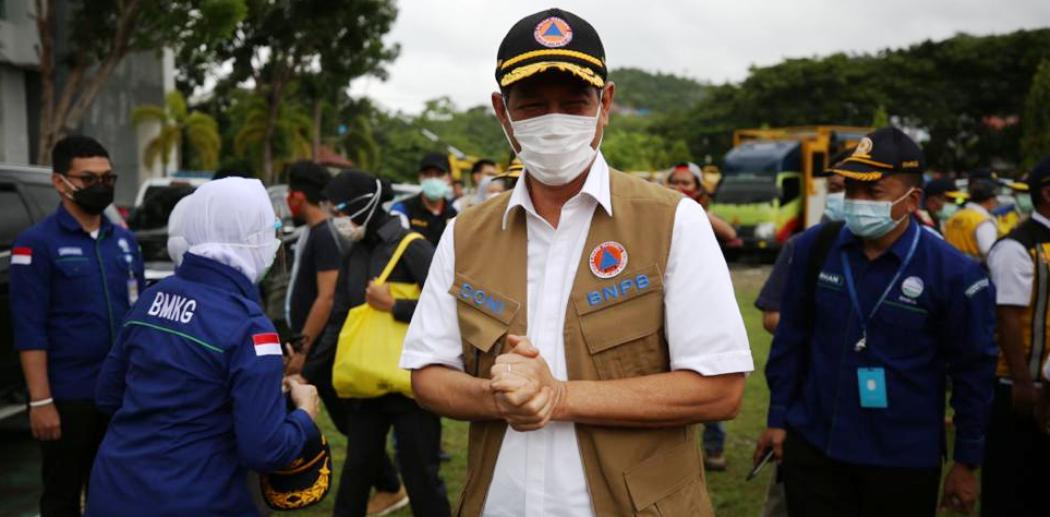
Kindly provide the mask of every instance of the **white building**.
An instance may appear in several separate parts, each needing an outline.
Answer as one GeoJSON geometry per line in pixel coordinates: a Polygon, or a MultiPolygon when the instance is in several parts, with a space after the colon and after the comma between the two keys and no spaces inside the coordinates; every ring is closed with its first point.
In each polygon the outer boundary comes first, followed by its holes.
{"type": "MultiPolygon", "coordinates": [[[[158,131],[157,127],[135,128],[131,122],[131,112],[134,107],[144,104],[163,105],[165,93],[174,90],[174,61],[171,51],[130,53],[115,70],[79,124],[77,132],[96,138],[108,149],[115,172],[120,175],[116,195],[117,205],[127,206],[131,204],[140,183],[147,178],[164,175],[158,164],[151,170],[143,165],[142,152],[146,144],[158,131]]],[[[34,0],[0,0],[0,162],[20,164],[32,163],[37,155],[40,103],[40,79],[38,54],[39,39],[36,26],[34,0]]],[[[66,26],[70,8],[67,2],[55,2],[57,32],[66,26]]],[[[56,45],[56,55],[60,55],[68,47],[61,39],[56,45]]],[[[55,92],[61,92],[61,74],[55,92]]]]}

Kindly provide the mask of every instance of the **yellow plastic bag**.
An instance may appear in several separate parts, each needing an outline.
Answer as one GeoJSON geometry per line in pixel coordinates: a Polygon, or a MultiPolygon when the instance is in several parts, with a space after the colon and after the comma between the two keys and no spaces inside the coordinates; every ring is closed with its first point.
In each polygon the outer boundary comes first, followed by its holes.
{"type": "MultiPolygon", "coordinates": [[[[398,393],[412,397],[410,372],[398,367],[408,324],[396,321],[391,313],[375,309],[364,303],[349,310],[338,338],[336,355],[333,367],[333,386],[340,398],[374,398],[390,393],[398,393]]],[[[403,238],[375,283],[384,284],[407,247],[412,241],[423,238],[419,233],[410,233],[403,238]]],[[[398,283],[387,283],[395,299],[419,300],[421,292],[418,284],[398,283]]]]}

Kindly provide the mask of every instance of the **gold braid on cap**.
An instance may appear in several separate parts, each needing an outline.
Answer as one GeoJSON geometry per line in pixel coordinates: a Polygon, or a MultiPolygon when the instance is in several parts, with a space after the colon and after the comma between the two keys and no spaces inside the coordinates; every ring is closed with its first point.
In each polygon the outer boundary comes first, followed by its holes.
{"type": "Polygon", "coordinates": [[[555,62],[546,61],[529,64],[515,69],[503,76],[500,80],[500,87],[506,87],[513,83],[549,69],[556,69],[570,73],[590,84],[598,88],[602,88],[605,84],[603,79],[595,73],[592,69],[571,63],[563,62],[555,62]]]}
{"type": "Polygon", "coordinates": [[[535,50],[523,53],[508,59],[500,64],[500,69],[505,69],[519,62],[536,57],[559,56],[569,57],[579,59],[601,67],[605,66],[602,60],[588,54],[579,51],[564,49],[543,49],[539,50],[535,50]]]}
{"type": "Polygon", "coordinates": [[[331,471],[329,467],[329,458],[325,458],[324,464],[318,472],[319,476],[313,485],[305,489],[286,493],[276,491],[271,485],[267,476],[260,476],[261,487],[264,497],[272,508],[283,510],[291,510],[304,508],[320,501],[326,494],[329,488],[331,471]]]}
{"type": "Polygon", "coordinates": [[[830,172],[853,179],[861,181],[877,181],[881,179],[884,173],[880,172],[857,172],[838,169],[830,169],[830,172]]]}

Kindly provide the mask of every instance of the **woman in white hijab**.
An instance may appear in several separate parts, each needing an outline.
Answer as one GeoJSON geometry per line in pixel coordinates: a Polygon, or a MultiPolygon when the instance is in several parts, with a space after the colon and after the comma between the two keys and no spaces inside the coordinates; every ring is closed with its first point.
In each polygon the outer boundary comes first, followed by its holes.
{"type": "Polygon", "coordinates": [[[247,468],[266,473],[286,467],[299,456],[308,440],[319,439],[316,423],[318,397],[314,387],[286,379],[294,410],[289,410],[282,390],[283,368],[280,342],[273,326],[261,310],[256,285],[273,262],[277,248],[276,219],[268,195],[258,179],[228,178],[203,185],[176,205],[170,226],[169,251],[178,265],[176,273],[147,290],[131,311],[102,369],[96,394],[97,406],[113,415],[92,471],[87,515],[249,515],[257,513],[245,482],[247,468]]]}

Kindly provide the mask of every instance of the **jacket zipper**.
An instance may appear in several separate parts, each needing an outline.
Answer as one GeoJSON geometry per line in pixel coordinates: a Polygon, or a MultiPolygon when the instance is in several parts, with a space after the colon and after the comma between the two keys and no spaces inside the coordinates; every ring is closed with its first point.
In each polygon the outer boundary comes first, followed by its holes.
{"type": "Polygon", "coordinates": [[[112,307],[109,295],[108,284],[102,255],[100,249],[102,240],[104,236],[100,230],[99,237],[95,240],[95,250],[102,281],[103,292],[106,302],[108,318],[108,325],[111,347],[115,340],[113,324],[113,314],[112,307]]]}

